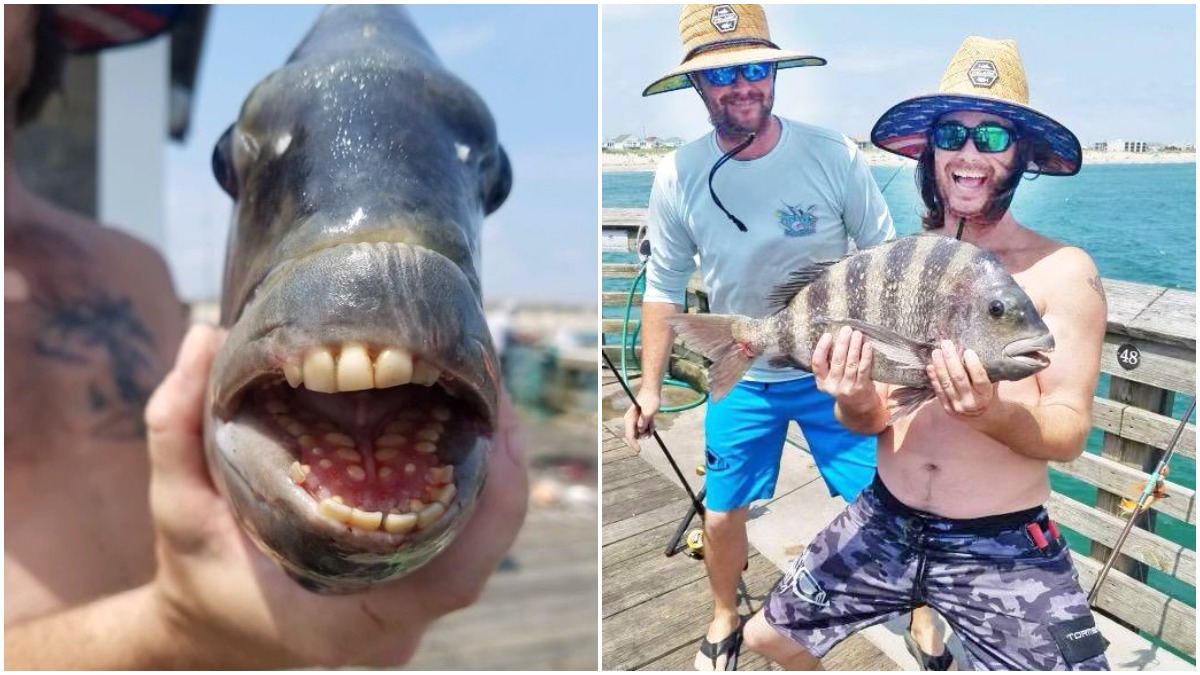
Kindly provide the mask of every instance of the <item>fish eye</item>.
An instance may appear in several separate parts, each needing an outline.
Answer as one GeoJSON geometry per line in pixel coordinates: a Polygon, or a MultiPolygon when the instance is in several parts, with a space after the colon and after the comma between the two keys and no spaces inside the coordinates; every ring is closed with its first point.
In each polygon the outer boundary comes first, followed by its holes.
{"type": "Polygon", "coordinates": [[[233,126],[230,126],[215,145],[212,157],[212,166],[213,174],[217,182],[227,194],[236,200],[238,193],[235,172],[230,159],[230,148],[233,126]]]}
{"type": "Polygon", "coordinates": [[[989,304],[988,311],[991,316],[998,318],[1004,315],[1006,307],[1003,301],[999,300],[994,300],[989,304]]]}

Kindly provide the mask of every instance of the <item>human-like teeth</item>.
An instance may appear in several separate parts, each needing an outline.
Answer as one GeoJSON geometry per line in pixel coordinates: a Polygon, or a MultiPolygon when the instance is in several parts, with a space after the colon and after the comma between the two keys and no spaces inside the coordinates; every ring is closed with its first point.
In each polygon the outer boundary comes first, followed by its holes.
{"type": "Polygon", "coordinates": [[[303,374],[302,365],[290,360],[284,363],[284,374],[289,386],[295,388],[299,386],[303,383],[303,374]]]}
{"type": "Polygon", "coordinates": [[[362,529],[371,530],[375,530],[379,528],[383,520],[384,516],[381,512],[366,512],[355,508],[350,511],[349,524],[362,529]]]}
{"type": "Polygon", "coordinates": [[[357,451],[346,448],[339,448],[334,454],[339,458],[349,462],[360,463],[362,462],[362,456],[357,451]]]}
{"type": "Polygon", "coordinates": [[[303,382],[305,387],[312,391],[327,393],[333,393],[337,391],[337,385],[335,377],[335,367],[333,357],[327,349],[315,349],[306,355],[303,366],[303,382]]]}
{"type": "Polygon", "coordinates": [[[440,503],[434,503],[429,505],[417,513],[418,522],[418,526],[423,529],[429,526],[445,513],[445,507],[440,503]]]}
{"type": "Polygon", "coordinates": [[[385,434],[376,439],[375,444],[378,447],[388,447],[393,448],[401,446],[406,442],[405,436],[394,434],[385,434]]]}
{"type": "Polygon", "coordinates": [[[346,470],[348,475],[354,480],[362,482],[361,481],[365,480],[366,475],[365,471],[361,466],[355,465],[350,465],[346,470]]]}
{"type": "Polygon", "coordinates": [[[432,417],[440,422],[444,422],[450,419],[451,415],[451,411],[447,408],[443,406],[438,406],[433,409],[431,413],[432,417]]]}
{"type": "Polygon", "coordinates": [[[371,360],[364,345],[356,343],[344,345],[338,359],[336,371],[336,385],[338,391],[354,391],[370,389],[374,387],[371,360]]]}
{"type": "Polygon", "coordinates": [[[451,483],[444,486],[434,495],[436,502],[448,507],[456,494],[456,489],[455,485],[451,483]]]}
{"type": "Polygon", "coordinates": [[[436,446],[433,442],[423,441],[422,442],[416,443],[414,447],[415,450],[420,453],[431,453],[436,450],[436,446]]]}
{"type": "Polygon", "coordinates": [[[388,514],[383,521],[383,529],[389,533],[402,533],[410,531],[415,528],[418,523],[418,515],[409,513],[411,514],[388,514]]]}
{"type": "Polygon", "coordinates": [[[440,437],[440,433],[434,430],[426,428],[416,432],[416,438],[426,441],[437,441],[440,437]]]}
{"type": "Polygon", "coordinates": [[[339,522],[345,523],[349,524],[353,512],[352,508],[331,499],[324,499],[319,502],[318,507],[319,512],[323,515],[339,522]]]}
{"type": "Polygon", "coordinates": [[[338,432],[330,432],[325,434],[324,439],[337,446],[351,448],[355,447],[355,441],[348,435],[338,432]]]}
{"type": "Polygon", "coordinates": [[[426,470],[426,481],[435,485],[449,483],[453,477],[453,466],[445,466],[443,467],[432,467],[426,470]]]}
{"type": "Polygon", "coordinates": [[[374,379],[376,388],[382,388],[394,386],[411,382],[413,378],[413,366],[412,357],[409,352],[399,349],[384,349],[379,354],[375,362],[374,379]]]}
{"type": "Polygon", "coordinates": [[[377,461],[384,462],[395,458],[400,453],[397,449],[388,447],[390,448],[384,448],[378,449],[374,452],[374,456],[377,461]]]}
{"type": "Polygon", "coordinates": [[[385,479],[391,476],[395,471],[390,467],[383,467],[379,469],[378,474],[380,478],[385,479]]]}
{"type": "Polygon", "coordinates": [[[296,461],[289,468],[289,475],[294,482],[298,485],[305,482],[311,470],[309,466],[296,461]]]}
{"type": "Polygon", "coordinates": [[[436,366],[427,361],[420,361],[414,365],[412,377],[412,383],[427,386],[434,384],[440,376],[441,372],[436,366]]]}
{"type": "Polygon", "coordinates": [[[265,406],[268,412],[278,415],[285,414],[288,410],[288,406],[278,399],[271,399],[267,401],[265,406]]]}

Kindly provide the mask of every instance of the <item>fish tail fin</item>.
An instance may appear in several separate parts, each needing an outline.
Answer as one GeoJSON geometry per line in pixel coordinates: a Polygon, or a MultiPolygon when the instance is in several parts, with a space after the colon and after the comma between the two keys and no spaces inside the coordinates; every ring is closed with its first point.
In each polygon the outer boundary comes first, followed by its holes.
{"type": "Polygon", "coordinates": [[[712,361],[708,371],[710,391],[714,402],[719,401],[740,381],[755,359],[763,353],[765,346],[751,337],[744,337],[755,333],[752,329],[757,321],[745,317],[732,315],[694,314],[680,314],[667,317],[667,321],[690,348],[696,350],[712,361]]]}

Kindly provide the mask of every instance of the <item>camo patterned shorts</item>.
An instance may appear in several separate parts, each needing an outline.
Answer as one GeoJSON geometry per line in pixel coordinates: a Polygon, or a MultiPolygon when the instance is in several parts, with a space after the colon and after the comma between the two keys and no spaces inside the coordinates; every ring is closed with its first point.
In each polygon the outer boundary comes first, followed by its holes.
{"type": "Polygon", "coordinates": [[[1071,561],[1065,540],[1051,535],[1045,508],[970,520],[951,520],[909,508],[889,493],[879,478],[814,539],[767,598],[763,615],[772,626],[819,658],[852,633],[907,613],[925,603],[942,615],[961,639],[970,661],[959,668],[982,670],[1108,670],[1104,652],[1108,642],[1100,635],[1071,561]],[[1033,523],[1040,536],[1026,527],[1033,523]],[[1046,546],[1039,549],[1035,536],[1046,546]]]}

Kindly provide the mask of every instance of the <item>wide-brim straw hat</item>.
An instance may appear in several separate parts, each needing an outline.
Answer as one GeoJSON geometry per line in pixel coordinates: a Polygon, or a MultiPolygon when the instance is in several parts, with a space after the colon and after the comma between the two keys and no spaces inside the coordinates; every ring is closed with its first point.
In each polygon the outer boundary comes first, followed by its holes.
{"type": "Polygon", "coordinates": [[[695,4],[684,6],[679,16],[679,29],[685,55],[681,64],[649,85],[643,92],[643,97],[693,86],[688,74],[707,69],[756,63],[775,63],[777,69],[826,65],[826,60],[819,57],[782,49],[771,41],[765,13],[761,5],[733,4],[695,4]]]}
{"type": "Polygon", "coordinates": [[[1031,159],[1026,171],[1049,175],[1075,175],[1082,165],[1082,150],[1077,137],[1063,125],[1041,112],[1028,106],[1028,84],[1015,40],[999,40],[973,36],[965,39],[944,73],[937,93],[909,99],[894,106],[882,115],[871,130],[871,140],[876,146],[893,153],[916,159],[923,153],[931,127],[944,114],[959,111],[975,111],[993,114],[1009,120],[1017,127],[1018,137],[1042,139],[1049,151],[1031,159]]]}

